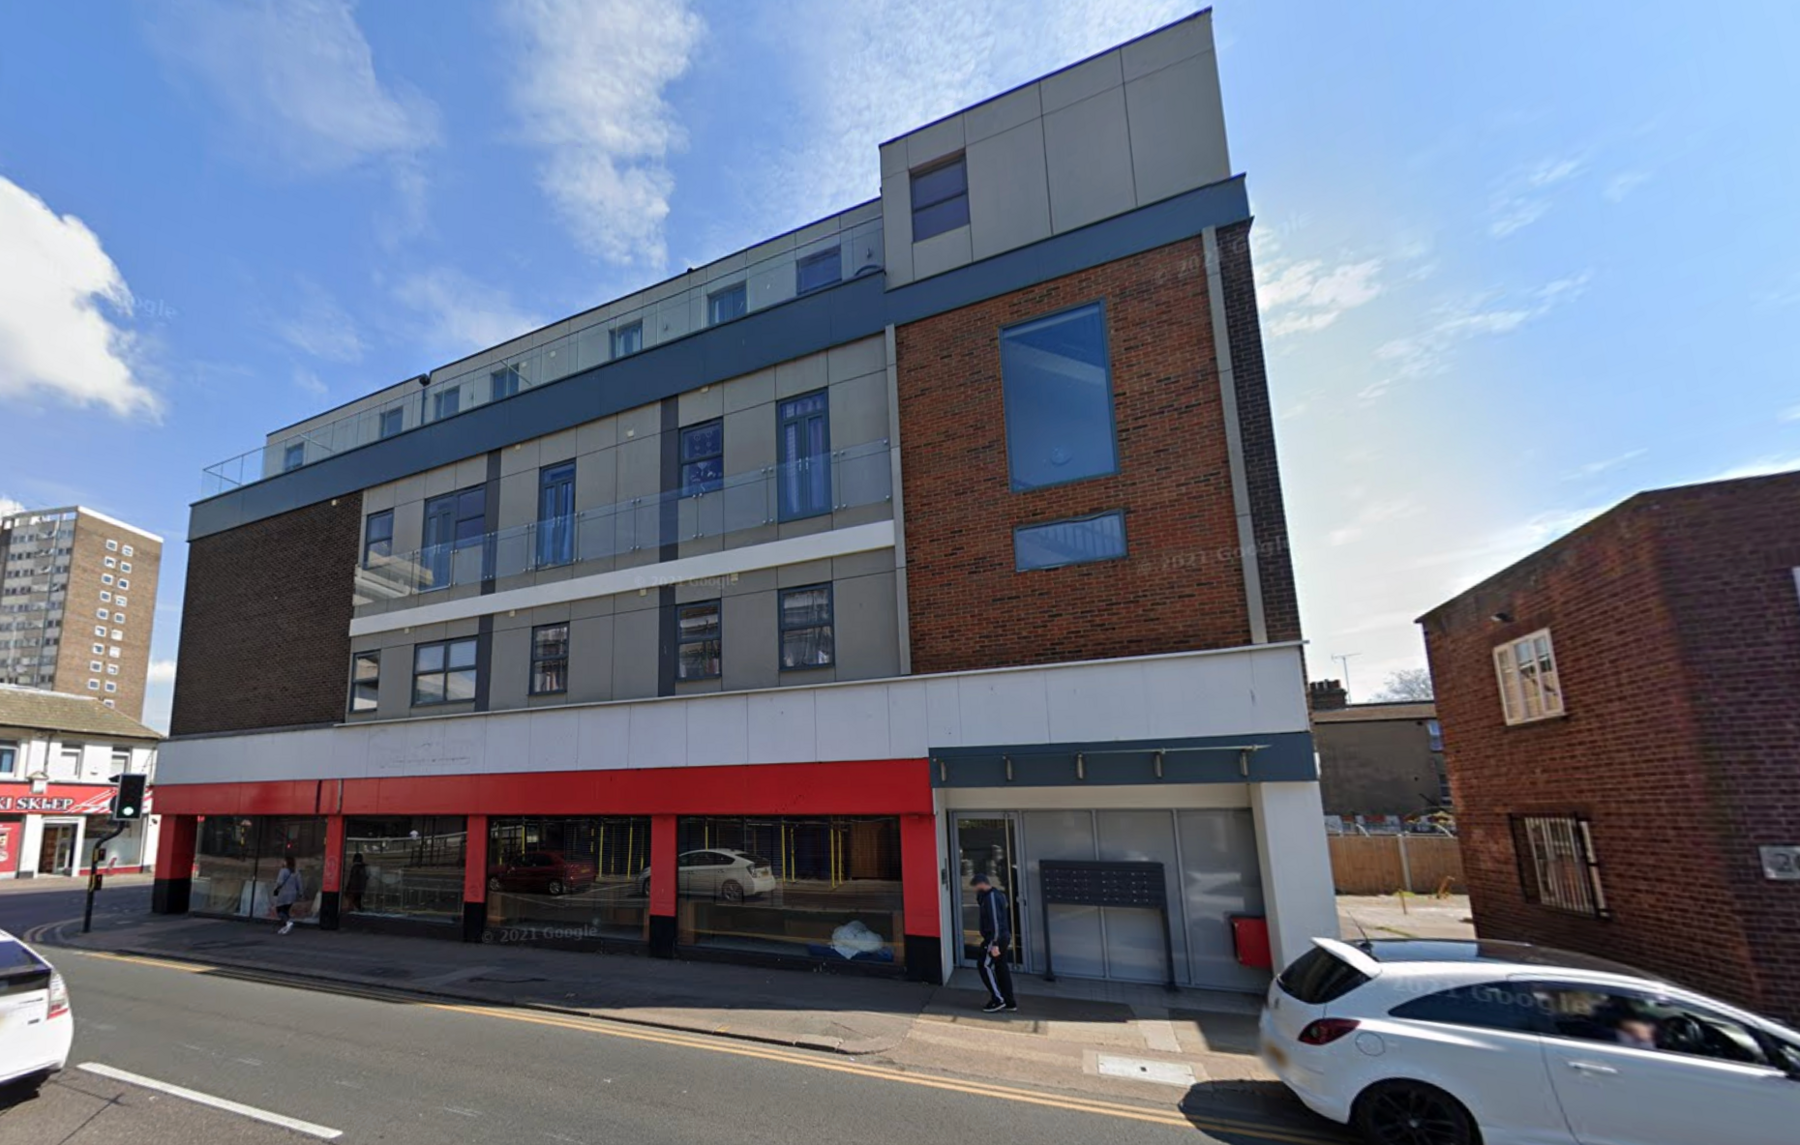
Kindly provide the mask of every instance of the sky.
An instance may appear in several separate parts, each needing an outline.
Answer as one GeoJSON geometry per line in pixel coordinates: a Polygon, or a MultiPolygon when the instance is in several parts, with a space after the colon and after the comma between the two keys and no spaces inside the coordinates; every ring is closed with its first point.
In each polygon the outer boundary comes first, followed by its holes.
{"type": "MultiPolygon", "coordinates": [[[[1190,13],[1199,5],[1161,0],[718,0],[468,0],[461,2],[123,0],[106,6],[0,4],[0,503],[90,506],[166,536],[146,722],[165,728],[180,622],[186,516],[204,467],[258,446],[266,432],[877,195],[879,141],[1190,13]]],[[[1222,0],[1213,6],[1232,162],[1248,178],[1270,383],[1311,676],[1347,676],[1355,700],[1425,659],[1416,616],[1641,489],[1799,467],[1800,194],[1799,83],[1786,46],[1800,41],[1800,5],[1459,5],[1403,0],[1374,5],[1222,0]]]]}

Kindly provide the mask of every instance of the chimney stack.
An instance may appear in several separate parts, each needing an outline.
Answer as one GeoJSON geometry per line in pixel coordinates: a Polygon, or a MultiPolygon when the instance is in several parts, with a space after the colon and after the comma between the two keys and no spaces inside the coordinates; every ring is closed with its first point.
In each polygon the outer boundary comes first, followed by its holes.
{"type": "Polygon", "coordinates": [[[1333,679],[1310,682],[1309,687],[1311,706],[1314,711],[1335,710],[1345,708],[1348,702],[1348,695],[1340,680],[1333,679]]]}

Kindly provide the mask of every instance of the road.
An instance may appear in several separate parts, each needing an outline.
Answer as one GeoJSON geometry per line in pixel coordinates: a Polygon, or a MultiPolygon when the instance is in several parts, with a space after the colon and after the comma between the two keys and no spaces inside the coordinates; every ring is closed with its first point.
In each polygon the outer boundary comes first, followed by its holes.
{"type": "MultiPolygon", "coordinates": [[[[1137,1142],[1319,1143],[1324,1138],[1280,1130],[1195,1125],[1169,1103],[1136,1105],[904,1071],[840,1057],[529,1010],[430,1001],[397,993],[248,977],[185,964],[49,948],[69,983],[77,1022],[71,1067],[33,1099],[0,1105],[0,1142],[57,1142],[63,1145],[202,1145],[323,1140],[431,1145],[452,1141],[578,1145],[629,1142],[790,1145],[796,1141],[869,1141],[896,1136],[937,1140],[1019,1140],[1065,1145],[1123,1138],[1137,1142]],[[197,1094],[181,1098],[117,1076],[117,1071],[197,1094]],[[238,1103],[245,1111],[218,1109],[202,1098],[238,1103]],[[300,1121],[299,1128],[271,1124],[257,1115],[300,1121]]],[[[0,895],[0,926],[16,933],[80,914],[80,893],[10,888],[0,895]]],[[[147,888],[105,891],[99,913],[147,910],[147,888]]]]}

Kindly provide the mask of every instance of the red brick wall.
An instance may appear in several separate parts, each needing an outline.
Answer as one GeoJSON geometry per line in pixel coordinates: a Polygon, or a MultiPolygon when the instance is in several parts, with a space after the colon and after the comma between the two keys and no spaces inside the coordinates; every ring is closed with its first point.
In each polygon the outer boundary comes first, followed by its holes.
{"type": "Polygon", "coordinates": [[[1542,942],[1619,958],[1779,1017],[1800,1018],[1800,886],[1764,882],[1755,860],[1757,842],[1800,842],[1800,795],[1794,793],[1800,742],[1800,609],[1790,569],[1800,563],[1800,478],[1739,482],[1645,494],[1436,610],[1424,622],[1477,927],[1483,936],[1542,942]],[[1508,815],[1577,813],[1589,817],[1612,919],[1584,919],[1524,901],[1508,815]],[[1504,722],[1491,656],[1495,644],[1550,627],[1567,707],[1566,717],[1508,728],[1504,722]]]}
{"type": "Polygon", "coordinates": [[[328,723],[343,719],[346,701],[354,572],[359,557],[360,497],[343,497],[206,537],[190,543],[171,725],[171,736],[328,723]]]}
{"type": "Polygon", "coordinates": [[[896,333],[913,671],[929,672],[1088,659],[1243,645],[1250,639],[1209,310],[1202,241],[1194,238],[902,327],[896,333]],[[999,328],[1076,305],[1105,300],[1120,470],[1116,475],[1020,493],[1010,489],[999,359],[999,328]],[[1022,573],[1014,570],[1013,531],[1017,526],[1124,509],[1129,559],[1022,573]]]}

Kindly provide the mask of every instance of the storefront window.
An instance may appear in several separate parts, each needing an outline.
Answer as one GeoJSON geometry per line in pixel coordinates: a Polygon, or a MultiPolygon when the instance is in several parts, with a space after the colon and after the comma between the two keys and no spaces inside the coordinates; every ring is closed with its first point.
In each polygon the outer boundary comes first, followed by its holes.
{"type": "Polygon", "coordinates": [[[490,820],[487,919],[490,939],[502,941],[609,939],[644,941],[647,937],[650,819],[606,816],[602,818],[514,818],[490,820]]]}
{"type": "Polygon", "coordinates": [[[196,848],[196,873],[193,884],[192,909],[198,912],[274,919],[274,910],[269,897],[274,880],[288,855],[294,856],[303,894],[292,915],[297,922],[317,922],[327,823],[323,817],[259,817],[207,816],[201,823],[196,848]]]}
{"type": "Polygon", "coordinates": [[[834,961],[848,960],[899,965],[904,959],[899,821],[893,817],[793,819],[787,818],[681,818],[678,835],[678,942],[834,961]]]}
{"type": "Polygon", "coordinates": [[[445,922],[461,920],[466,844],[466,820],[461,816],[347,818],[345,848],[345,909],[348,914],[445,922]]]}

